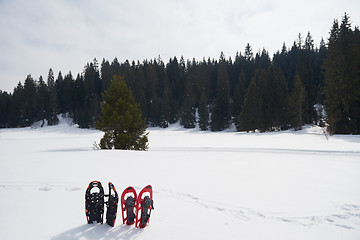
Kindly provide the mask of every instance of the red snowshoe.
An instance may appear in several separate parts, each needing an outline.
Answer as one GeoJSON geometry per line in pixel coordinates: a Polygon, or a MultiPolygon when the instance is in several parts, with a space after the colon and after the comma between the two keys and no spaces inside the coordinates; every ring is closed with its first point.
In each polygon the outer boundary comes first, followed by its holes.
{"type": "Polygon", "coordinates": [[[131,225],[134,224],[135,220],[135,206],[137,198],[137,194],[134,188],[132,187],[127,187],[123,192],[121,196],[121,200],[122,216],[123,224],[131,225]]]}
{"type": "Polygon", "coordinates": [[[149,185],[143,188],[138,196],[136,203],[136,222],[135,226],[141,228],[145,228],[149,222],[150,218],[151,210],[153,210],[154,209],[153,204],[153,198],[152,189],[151,185],[149,185]]]}

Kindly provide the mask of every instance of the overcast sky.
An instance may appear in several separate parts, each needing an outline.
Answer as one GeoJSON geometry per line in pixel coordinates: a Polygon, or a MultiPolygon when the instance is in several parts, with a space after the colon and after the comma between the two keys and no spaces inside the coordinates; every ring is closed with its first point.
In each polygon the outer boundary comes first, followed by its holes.
{"type": "Polygon", "coordinates": [[[65,74],[70,71],[75,75],[83,70],[84,66],[95,58],[101,63],[103,57],[111,62],[116,56],[119,61],[153,59],[160,55],[165,63],[174,56],[200,60],[204,57],[219,58],[221,50],[227,57],[234,57],[237,51],[244,52],[246,44],[250,43],[255,53],[264,47],[271,55],[281,48],[284,41],[289,48],[300,33],[305,37],[309,30],[318,46],[322,36],[326,40],[334,19],[341,19],[346,11],[349,15],[354,27],[360,25],[360,0],[354,0],[234,0],[77,0],[0,0],[0,90],[11,92],[20,80],[23,83],[29,73],[37,80],[41,74],[46,79],[49,68],[53,69],[56,76],[60,70],[65,74]]]}

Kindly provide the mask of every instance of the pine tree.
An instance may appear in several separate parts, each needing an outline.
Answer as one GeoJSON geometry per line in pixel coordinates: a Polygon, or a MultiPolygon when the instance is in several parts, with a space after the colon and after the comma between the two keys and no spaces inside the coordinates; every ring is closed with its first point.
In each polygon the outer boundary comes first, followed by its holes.
{"type": "Polygon", "coordinates": [[[201,95],[198,111],[199,115],[199,121],[198,121],[200,129],[204,131],[207,130],[208,130],[209,122],[209,113],[208,109],[207,98],[204,90],[201,95]]]}
{"type": "Polygon", "coordinates": [[[257,118],[255,122],[254,129],[257,129],[263,132],[272,130],[273,120],[273,110],[274,112],[273,103],[273,93],[272,93],[274,86],[271,85],[275,78],[274,73],[272,68],[271,73],[268,72],[264,69],[262,69],[258,78],[256,88],[257,88],[255,98],[256,96],[256,104],[253,106],[256,108],[257,118]]]}
{"type": "Polygon", "coordinates": [[[315,67],[315,62],[314,51],[312,51],[314,47],[312,38],[309,32],[304,43],[299,50],[297,59],[296,70],[299,74],[305,88],[307,95],[305,99],[304,112],[304,116],[303,116],[305,123],[313,123],[317,118],[316,112],[314,108],[316,101],[317,93],[316,95],[317,86],[315,85],[316,81],[316,77],[314,73],[315,67]]]}
{"type": "Polygon", "coordinates": [[[38,114],[38,120],[42,120],[42,124],[41,127],[43,127],[45,122],[46,115],[45,111],[47,102],[47,87],[41,75],[39,78],[38,85],[36,86],[37,90],[36,89],[37,93],[36,102],[38,114]]]}
{"type": "Polygon", "coordinates": [[[123,78],[119,76],[114,76],[108,89],[103,94],[103,102],[101,108],[101,113],[100,118],[97,124],[97,128],[104,131],[104,135],[100,142],[100,147],[103,149],[110,149],[115,148],[115,149],[138,150],[146,150],[148,147],[148,133],[145,133],[146,127],[146,121],[142,119],[141,112],[137,103],[136,103],[131,90],[127,86],[123,78]]]}
{"type": "Polygon", "coordinates": [[[103,60],[101,66],[101,77],[103,89],[105,90],[109,87],[112,76],[111,67],[109,62],[104,59],[103,60]]]}
{"type": "Polygon", "coordinates": [[[57,109],[59,113],[66,113],[65,111],[65,107],[63,103],[64,95],[63,78],[62,73],[63,72],[59,71],[58,76],[55,83],[56,87],[56,93],[57,101],[56,99],[57,105],[57,109]]]}
{"type": "Polygon", "coordinates": [[[229,81],[229,77],[227,72],[225,63],[220,63],[218,67],[217,76],[217,87],[215,103],[213,104],[211,114],[211,121],[210,125],[212,131],[221,131],[225,129],[229,126],[231,114],[230,113],[230,94],[229,81]]]}
{"type": "Polygon", "coordinates": [[[268,74],[274,74],[274,80],[271,84],[272,94],[272,100],[273,104],[272,106],[273,110],[271,124],[272,122],[272,130],[280,129],[286,129],[288,125],[288,113],[287,115],[289,101],[289,97],[287,83],[281,69],[275,70],[271,64],[269,69],[268,74]]]}
{"type": "Polygon", "coordinates": [[[189,80],[186,81],[185,93],[183,101],[183,104],[181,117],[180,124],[184,126],[184,128],[194,128],[195,126],[196,120],[195,111],[196,113],[195,104],[195,100],[192,91],[191,85],[189,80]]]}
{"type": "Polygon", "coordinates": [[[268,69],[270,67],[271,61],[268,53],[264,48],[260,54],[260,52],[256,54],[255,61],[254,63],[257,69],[268,69]]]}
{"type": "Polygon", "coordinates": [[[258,98],[258,92],[257,83],[260,76],[260,71],[257,71],[251,81],[247,92],[245,96],[244,103],[240,114],[238,118],[237,130],[240,131],[248,131],[246,132],[252,131],[257,129],[259,125],[260,116],[260,112],[258,98]]]}
{"type": "Polygon", "coordinates": [[[135,84],[133,91],[136,102],[139,102],[143,117],[149,116],[147,105],[146,90],[146,83],[144,71],[143,66],[142,66],[139,61],[135,70],[135,76],[136,80],[134,84],[135,84]]]}
{"type": "Polygon", "coordinates": [[[182,98],[184,95],[184,81],[185,75],[183,63],[179,63],[176,57],[172,58],[166,66],[165,74],[166,73],[169,84],[169,88],[171,89],[171,95],[173,99],[173,102],[171,106],[171,117],[169,122],[171,123],[175,123],[178,119],[180,115],[180,110],[181,106],[182,98]]]}
{"type": "Polygon", "coordinates": [[[33,122],[37,120],[36,117],[36,84],[34,80],[30,74],[29,74],[26,79],[24,83],[24,87],[23,96],[24,97],[23,102],[23,114],[24,126],[30,126],[33,122]]]}
{"type": "Polygon", "coordinates": [[[295,74],[294,83],[294,87],[293,87],[289,102],[289,107],[290,107],[289,111],[290,125],[292,127],[296,130],[301,130],[302,127],[304,123],[303,117],[304,113],[304,107],[305,103],[306,93],[305,89],[303,85],[300,77],[298,73],[295,74]]]}
{"type": "Polygon", "coordinates": [[[8,93],[4,91],[4,92],[0,90],[0,128],[4,128],[8,126],[9,126],[9,119],[10,109],[11,97],[8,93]]]}
{"type": "Polygon", "coordinates": [[[62,84],[62,96],[63,98],[61,104],[62,102],[62,113],[69,113],[72,115],[74,107],[73,104],[73,95],[74,97],[73,90],[74,90],[73,86],[74,80],[71,72],[69,72],[69,73],[65,75],[63,81],[61,82],[62,84]]]}
{"type": "Polygon", "coordinates": [[[12,127],[23,127],[25,126],[24,117],[24,88],[21,82],[19,82],[17,86],[14,90],[12,95],[12,99],[10,107],[9,118],[9,126],[12,127]]]}
{"type": "Polygon", "coordinates": [[[252,61],[253,59],[253,52],[251,47],[249,43],[248,42],[245,48],[245,55],[244,57],[246,61],[252,61]]]}
{"type": "Polygon", "coordinates": [[[159,77],[157,73],[155,64],[151,61],[152,62],[144,62],[144,72],[146,83],[146,87],[145,92],[146,96],[147,112],[148,113],[147,118],[148,123],[153,126],[159,126],[160,124],[160,112],[161,110],[159,104],[160,100],[159,95],[160,95],[159,86],[159,77]]]}
{"type": "Polygon", "coordinates": [[[99,114],[100,114],[100,107],[101,93],[103,90],[102,82],[101,82],[99,69],[97,60],[95,58],[92,63],[88,63],[85,68],[84,71],[84,86],[86,98],[86,102],[85,102],[89,116],[87,126],[85,127],[94,127],[99,114]]]}
{"type": "Polygon", "coordinates": [[[325,75],[324,84],[325,84],[324,89],[325,98],[324,102],[328,120],[330,134],[338,133],[347,134],[360,134],[360,56],[360,38],[357,30],[353,31],[347,14],[344,15],[340,27],[335,20],[330,33],[328,52],[328,57],[324,63],[325,75]]]}
{"type": "Polygon", "coordinates": [[[160,106],[160,127],[165,128],[169,126],[169,121],[171,113],[171,108],[170,104],[171,100],[171,96],[170,89],[167,87],[165,87],[162,96],[162,101],[159,102],[160,106]]]}
{"type": "Polygon", "coordinates": [[[74,118],[74,122],[79,125],[80,128],[86,128],[90,126],[90,121],[91,117],[89,111],[89,104],[87,104],[86,94],[85,89],[83,76],[79,74],[78,74],[73,84],[73,98],[74,118]]]}
{"type": "Polygon", "coordinates": [[[308,32],[307,37],[306,37],[304,45],[304,49],[307,50],[313,51],[314,49],[314,40],[313,40],[311,35],[310,32],[308,32]]]}
{"type": "Polygon", "coordinates": [[[245,78],[243,72],[241,72],[238,78],[238,81],[236,85],[235,86],[233,102],[232,107],[232,111],[233,121],[237,128],[238,121],[238,117],[242,109],[243,104],[246,92],[245,85],[245,78]]]}
{"type": "Polygon", "coordinates": [[[57,105],[56,88],[54,74],[52,69],[50,68],[48,73],[47,84],[47,91],[45,113],[45,117],[48,122],[48,125],[54,125],[58,124],[59,120],[57,116],[57,105]]]}

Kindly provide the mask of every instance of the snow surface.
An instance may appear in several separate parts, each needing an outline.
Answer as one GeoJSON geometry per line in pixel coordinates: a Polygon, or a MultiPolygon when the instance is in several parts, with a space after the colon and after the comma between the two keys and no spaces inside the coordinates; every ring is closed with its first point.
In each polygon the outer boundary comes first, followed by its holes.
{"type": "Polygon", "coordinates": [[[166,129],[148,128],[150,146],[149,151],[93,150],[93,141],[99,141],[103,134],[96,130],[83,130],[62,120],[58,126],[49,126],[42,128],[0,129],[0,239],[37,239],[66,240],[75,239],[88,240],[111,239],[272,239],[353,239],[360,240],[360,136],[347,136],[339,135],[326,138],[319,127],[309,127],[297,132],[292,131],[269,133],[203,132],[196,129],[186,130],[175,124],[166,129]],[[154,207],[149,226],[143,229],[122,225],[120,211],[114,228],[104,224],[86,224],[84,204],[86,186],[93,180],[100,180],[107,192],[107,182],[112,181],[120,194],[127,186],[132,186],[138,191],[150,183],[154,190],[154,207]]]}

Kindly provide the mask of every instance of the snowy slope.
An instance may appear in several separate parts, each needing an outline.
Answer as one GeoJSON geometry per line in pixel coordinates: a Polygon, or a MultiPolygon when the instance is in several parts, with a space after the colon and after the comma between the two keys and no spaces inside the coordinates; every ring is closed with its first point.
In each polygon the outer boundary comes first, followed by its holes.
{"type": "Polygon", "coordinates": [[[93,142],[101,140],[102,132],[80,129],[63,121],[60,125],[44,128],[0,129],[0,239],[46,239],[59,240],[84,239],[259,239],[360,239],[360,136],[332,136],[327,140],[319,128],[309,127],[299,132],[259,133],[213,132],[201,132],[197,130],[185,130],[176,124],[166,129],[148,128],[150,147],[148,152],[125,151],[106,151],[92,150],[93,142]],[[134,186],[138,192],[147,184],[152,184],[154,191],[154,207],[149,226],[142,230],[122,225],[120,214],[114,228],[101,224],[87,225],[84,211],[84,196],[87,185],[92,180],[101,180],[107,192],[107,182],[112,181],[120,194],[128,186],[134,186]]]}

